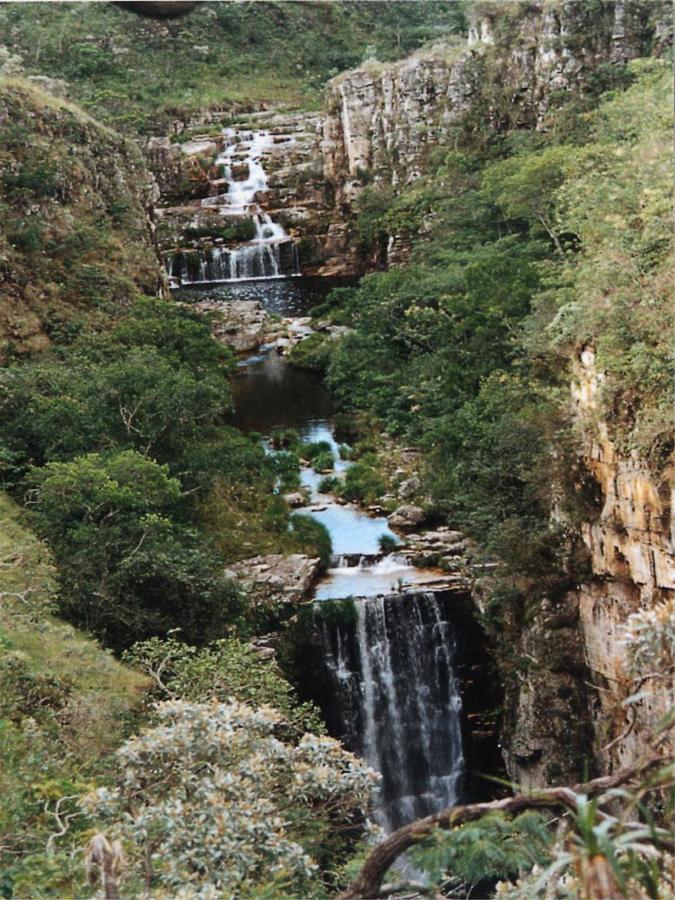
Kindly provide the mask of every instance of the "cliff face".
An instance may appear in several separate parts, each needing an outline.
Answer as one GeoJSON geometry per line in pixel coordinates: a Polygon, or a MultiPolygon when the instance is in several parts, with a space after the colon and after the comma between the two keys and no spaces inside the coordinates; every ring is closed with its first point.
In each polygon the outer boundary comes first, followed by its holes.
{"type": "MultiPolygon", "coordinates": [[[[621,705],[634,690],[623,640],[627,618],[639,609],[650,608],[675,590],[669,494],[665,481],[638,458],[621,456],[598,417],[596,396],[601,375],[595,372],[592,349],[586,348],[576,363],[573,396],[579,421],[586,435],[585,464],[595,481],[602,502],[596,518],[582,526],[582,536],[590,557],[591,577],[563,597],[546,601],[524,622],[510,622],[511,658],[504,666],[508,685],[505,707],[504,754],[510,777],[528,787],[579,780],[589,768],[608,772],[633,760],[644,742],[644,736],[671,704],[673,684],[657,680],[649,683],[649,695],[634,708],[621,705]]],[[[394,65],[371,63],[335,78],[329,85],[327,115],[321,132],[326,179],[331,184],[339,214],[348,222],[366,185],[398,185],[413,182],[423,170],[428,153],[437,145],[452,149],[454,128],[472,121],[501,130],[543,127],[556,92],[583,92],[591,76],[602,76],[602,66],[664,51],[669,39],[668,7],[665,3],[621,0],[596,4],[562,1],[530,3],[475,3],[468,41],[440,45],[394,65]]],[[[387,263],[392,266],[406,260],[406,242],[391,234],[387,263]]]]}
{"type": "Polygon", "coordinates": [[[38,350],[47,344],[52,331],[79,327],[77,323],[125,304],[135,294],[157,294],[162,286],[152,218],[154,184],[135,145],[93,120],[76,107],[45,92],[24,80],[0,81],[0,200],[4,222],[0,237],[0,355],[38,350]]]}
{"type": "Polygon", "coordinates": [[[622,0],[597,4],[560,0],[556,2],[521,3],[515,2],[477,3],[469,10],[473,17],[467,40],[442,43],[398,63],[387,65],[372,62],[339,76],[329,83],[327,115],[323,125],[322,144],[326,178],[333,185],[337,206],[347,217],[365,184],[381,182],[395,185],[414,181],[433,145],[451,143],[453,125],[468,114],[503,130],[510,127],[537,127],[542,124],[554,93],[581,91],[590,73],[603,63],[623,61],[663,49],[668,29],[667,4],[622,0]]]}
{"type": "Polygon", "coordinates": [[[672,517],[670,471],[657,475],[637,456],[621,456],[611,439],[605,423],[598,419],[598,394],[603,376],[596,371],[594,350],[585,346],[576,363],[573,397],[580,421],[595,422],[587,440],[586,461],[601,491],[603,503],[598,519],[583,526],[583,538],[590,554],[593,579],[582,586],[578,593],[580,627],[586,660],[597,695],[594,714],[596,741],[601,767],[608,770],[630,763],[644,746],[645,732],[654,727],[672,706],[675,683],[672,678],[650,680],[645,698],[630,710],[620,705],[636,688],[629,676],[624,638],[627,619],[631,614],[675,595],[674,523],[672,517]],[[602,746],[614,745],[603,753],[602,746]]]}

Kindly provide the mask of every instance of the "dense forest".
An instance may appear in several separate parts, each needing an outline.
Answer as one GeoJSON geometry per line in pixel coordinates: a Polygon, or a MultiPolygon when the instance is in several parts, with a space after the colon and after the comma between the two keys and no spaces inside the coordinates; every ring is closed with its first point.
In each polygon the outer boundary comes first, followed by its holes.
{"type": "Polygon", "coordinates": [[[4,897],[446,897],[665,898],[673,894],[675,603],[667,485],[672,472],[672,75],[667,15],[658,3],[624,0],[202,3],[169,18],[108,3],[3,4],[0,8],[0,489],[0,895],[4,897]]]}

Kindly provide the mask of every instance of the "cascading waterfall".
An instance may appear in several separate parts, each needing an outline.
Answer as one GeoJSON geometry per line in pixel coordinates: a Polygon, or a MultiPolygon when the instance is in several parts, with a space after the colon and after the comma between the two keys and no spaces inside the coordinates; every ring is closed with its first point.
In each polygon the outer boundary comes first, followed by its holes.
{"type": "Polygon", "coordinates": [[[464,769],[461,726],[461,701],[453,670],[454,638],[452,626],[443,613],[442,601],[432,592],[416,592],[354,601],[355,617],[337,621],[320,615],[321,602],[318,606],[325,657],[336,702],[342,740],[383,775],[376,811],[377,822],[388,832],[408,822],[451,805],[458,801],[464,769]]]}
{"type": "Polygon", "coordinates": [[[226,191],[202,200],[202,207],[218,209],[224,220],[236,221],[251,220],[255,228],[255,236],[246,244],[235,249],[216,246],[209,249],[175,253],[166,258],[166,272],[174,285],[242,281],[300,275],[297,247],[282,226],[263,210],[257,200],[258,193],[268,188],[268,177],[262,162],[263,155],[274,143],[274,135],[267,131],[240,132],[235,129],[224,129],[225,148],[215,162],[223,171],[222,184],[226,187],[226,191]],[[245,178],[237,178],[243,171],[245,178]]]}

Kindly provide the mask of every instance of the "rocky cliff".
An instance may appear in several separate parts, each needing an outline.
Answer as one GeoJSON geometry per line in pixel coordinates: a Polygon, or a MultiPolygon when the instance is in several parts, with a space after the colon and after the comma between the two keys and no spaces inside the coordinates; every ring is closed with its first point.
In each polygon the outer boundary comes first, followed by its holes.
{"type": "Polygon", "coordinates": [[[667,3],[618,0],[595,4],[561,0],[540,3],[480,2],[469,7],[471,23],[467,40],[452,39],[426,49],[396,64],[383,64],[373,61],[337,77],[329,83],[327,113],[323,125],[321,146],[327,178],[342,216],[348,219],[364,186],[379,183],[395,185],[414,181],[423,172],[426,156],[435,146],[452,144],[454,127],[468,118],[502,131],[515,127],[541,127],[556,93],[584,92],[590,75],[601,66],[664,50],[670,38],[667,3]]]}
{"type": "MultiPolygon", "coordinates": [[[[528,787],[578,780],[589,769],[608,771],[633,760],[646,734],[671,703],[673,684],[655,680],[647,696],[633,709],[621,705],[636,687],[629,675],[623,636],[629,615],[653,606],[675,590],[670,523],[670,498],[664,475],[656,475],[639,458],[620,455],[599,419],[595,396],[601,375],[595,372],[592,349],[584,348],[575,367],[574,404],[585,439],[585,462],[601,499],[596,518],[582,526],[582,537],[590,558],[590,577],[565,596],[549,599],[508,629],[513,639],[504,668],[508,682],[503,750],[510,776],[528,787]]],[[[396,186],[413,182],[423,173],[427,157],[437,145],[452,146],[459,129],[487,123],[495,130],[543,128],[556,95],[583,93],[593,78],[602,77],[603,69],[642,55],[663,53],[671,38],[667,4],[623,0],[594,4],[561,0],[535,3],[475,3],[470,9],[472,18],[467,41],[445,42],[390,66],[372,62],[335,78],[328,87],[328,112],[321,131],[325,171],[341,216],[348,222],[366,185],[396,186]]],[[[405,243],[390,235],[388,264],[405,261],[405,243]]]]}
{"type": "Polygon", "coordinates": [[[161,290],[162,280],[155,246],[152,213],[155,187],[141,156],[133,144],[97,122],[70,103],[45,92],[29,82],[17,79],[0,81],[0,206],[4,218],[0,237],[0,356],[40,349],[47,343],[51,332],[77,328],[84,318],[99,316],[129,302],[134,293],[156,294],[161,290]]]}
{"type": "Polygon", "coordinates": [[[604,422],[598,416],[598,396],[603,374],[596,371],[593,347],[582,348],[576,363],[573,397],[579,419],[587,425],[586,460],[601,492],[602,506],[597,519],[583,525],[583,539],[589,551],[593,577],[578,590],[579,628],[596,698],[594,713],[596,748],[602,769],[611,769],[630,763],[644,746],[645,734],[658,723],[672,706],[675,687],[674,677],[650,679],[643,700],[627,709],[622,702],[637,689],[629,674],[626,649],[624,641],[628,616],[675,596],[674,522],[672,516],[672,468],[656,474],[637,454],[627,456],[619,453],[604,422]]]}

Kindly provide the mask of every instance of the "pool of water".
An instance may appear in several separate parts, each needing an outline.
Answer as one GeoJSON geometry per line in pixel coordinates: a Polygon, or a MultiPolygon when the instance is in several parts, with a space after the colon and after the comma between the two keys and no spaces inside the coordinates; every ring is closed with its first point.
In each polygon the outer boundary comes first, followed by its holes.
{"type": "Polygon", "coordinates": [[[308,315],[313,307],[325,300],[332,290],[341,287],[354,286],[358,279],[303,277],[266,279],[215,285],[194,285],[177,290],[174,295],[175,299],[184,302],[195,300],[205,300],[221,302],[232,300],[259,300],[269,313],[285,317],[297,317],[308,315]]]}

